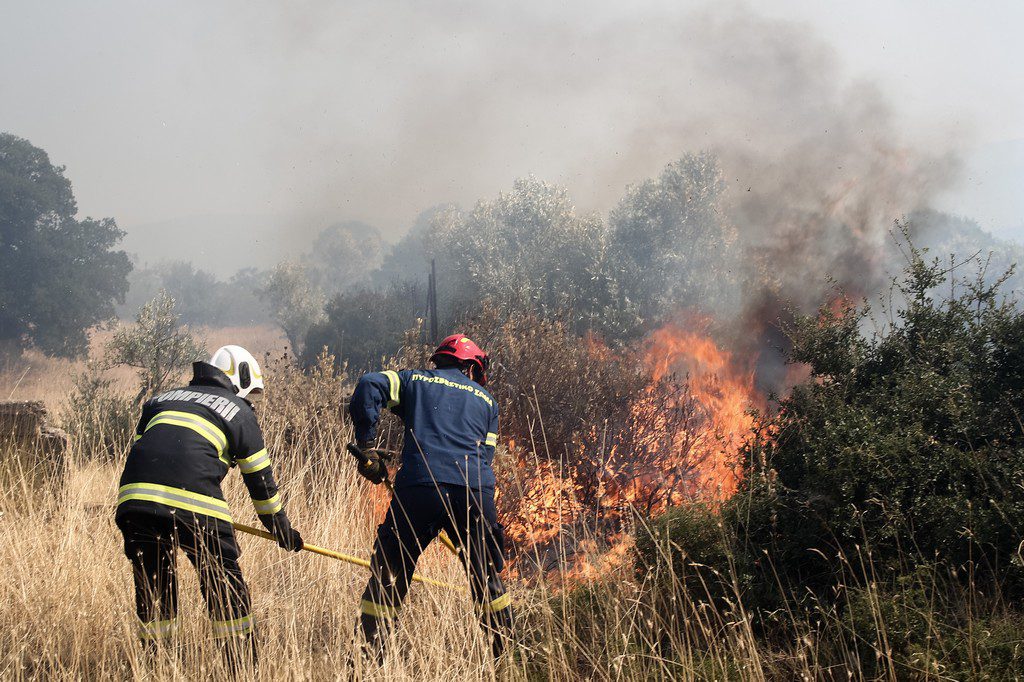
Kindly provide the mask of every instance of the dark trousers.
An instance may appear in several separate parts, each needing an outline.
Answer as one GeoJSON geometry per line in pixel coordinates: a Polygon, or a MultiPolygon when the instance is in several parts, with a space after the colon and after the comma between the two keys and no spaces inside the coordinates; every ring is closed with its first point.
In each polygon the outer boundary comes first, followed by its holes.
{"type": "Polygon", "coordinates": [[[238,562],[240,552],[230,525],[207,517],[199,517],[179,510],[171,519],[143,513],[128,512],[118,515],[116,522],[123,535],[125,555],[132,563],[140,638],[148,648],[173,636],[177,628],[177,549],[181,549],[195,568],[212,621],[214,638],[222,642],[230,663],[238,664],[244,656],[254,656],[253,622],[250,611],[250,596],[238,562]]]}
{"type": "Polygon", "coordinates": [[[360,622],[366,642],[378,656],[382,654],[386,637],[405,597],[417,562],[424,548],[443,530],[455,544],[470,579],[471,592],[483,626],[491,635],[494,654],[499,656],[512,629],[512,608],[499,573],[504,566],[504,532],[497,520],[493,491],[472,490],[463,486],[440,484],[408,487],[396,490],[384,522],[379,526],[371,563],[371,576],[362,597],[360,622]]]}

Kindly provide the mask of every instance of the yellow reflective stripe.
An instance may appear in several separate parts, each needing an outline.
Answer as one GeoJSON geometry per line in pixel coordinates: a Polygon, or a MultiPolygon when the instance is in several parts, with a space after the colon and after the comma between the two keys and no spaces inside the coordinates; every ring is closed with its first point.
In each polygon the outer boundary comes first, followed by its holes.
{"type": "Polygon", "coordinates": [[[139,637],[144,640],[154,640],[167,638],[175,634],[178,628],[178,618],[173,619],[148,622],[140,622],[138,630],[139,637]]]}
{"type": "Polygon", "coordinates": [[[142,437],[142,435],[140,434],[135,434],[133,440],[133,442],[140,440],[142,437]]]}
{"type": "Polygon", "coordinates": [[[255,453],[245,458],[236,460],[243,474],[249,474],[257,472],[269,466],[270,462],[269,455],[265,447],[255,453]]]}
{"type": "Polygon", "coordinates": [[[490,446],[496,446],[497,442],[498,434],[489,432],[486,434],[485,445],[490,446]]]}
{"type": "Polygon", "coordinates": [[[212,623],[214,637],[219,639],[237,635],[246,634],[253,631],[253,619],[251,615],[247,615],[233,620],[214,620],[212,623]]]}
{"type": "Polygon", "coordinates": [[[387,370],[382,372],[389,380],[389,399],[386,407],[394,407],[400,403],[400,380],[397,372],[391,370],[387,370]]]}
{"type": "Polygon", "coordinates": [[[168,410],[159,413],[150,420],[145,429],[147,431],[154,426],[165,424],[188,428],[199,434],[211,442],[217,450],[218,456],[222,456],[227,447],[227,438],[217,425],[201,417],[188,413],[168,410]]]}
{"type": "Polygon", "coordinates": [[[378,618],[392,618],[396,617],[399,611],[399,607],[392,607],[363,599],[360,603],[360,610],[362,614],[372,616],[378,618]]]}
{"type": "Polygon", "coordinates": [[[133,493],[119,497],[118,504],[134,500],[153,502],[203,515],[214,517],[225,521],[231,524],[232,520],[230,513],[216,511],[196,505],[184,502],[170,502],[163,496],[144,493],[133,493]]]}
{"type": "Polygon", "coordinates": [[[133,483],[122,486],[119,490],[117,505],[133,500],[149,501],[184,510],[221,519],[230,523],[231,519],[229,507],[225,501],[212,497],[173,487],[147,483],[133,483]]]}
{"type": "Polygon", "coordinates": [[[509,607],[511,604],[511,599],[510,594],[506,593],[488,603],[479,605],[480,610],[485,613],[492,613],[497,612],[509,607]]]}
{"type": "Polygon", "coordinates": [[[283,504],[279,492],[272,497],[266,500],[253,500],[253,504],[258,514],[264,515],[269,514],[275,514],[283,508],[283,504]]]}
{"type": "Polygon", "coordinates": [[[151,420],[146,429],[166,419],[181,421],[197,427],[195,430],[211,441],[217,448],[219,453],[225,451],[228,444],[226,435],[216,424],[200,416],[190,413],[170,410],[166,410],[159,413],[151,420]]]}

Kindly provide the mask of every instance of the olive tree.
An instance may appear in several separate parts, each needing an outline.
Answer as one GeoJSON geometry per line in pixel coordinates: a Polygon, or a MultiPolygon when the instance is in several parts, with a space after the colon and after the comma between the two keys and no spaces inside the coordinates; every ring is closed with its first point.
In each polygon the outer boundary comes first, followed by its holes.
{"type": "Polygon", "coordinates": [[[533,310],[543,316],[567,316],[576,330],[602,329],[616,325],[620,319],[621,303],[609,268],[607,234],[603,220],[597,214],[581,214],[573,206],[565,189],[531,178],[517,180],[510,191],[499,194],[496,199],[479,203],[468,213],[452,209],[444,211],[435,218],[427,244],[439,267],[438,286],[442,307],[453,321],[470,314],[486,299],[501,308],[533,310]]]}
{"type": "Polygon", "coordinates": [[[736,233],[725,217],[722,205],[726,186],[715,157],[708,153],[685,156],[666,166],[658,176],[631,187],[609,215],[609,247],[616,277],[626,298],[643,321],[655,323],[685,307],[719,311],[736,302],[736,233]]]}
{"type": "Polygon", "coordinates": [[[283,262],[273,269],[260,293],[262,299],[270,306],[269,315],[282,329],[296,354],[302,354],[306,334],[311,327],[322,319],[324,312],[325,299],[322,290],[313,283],[305,266],[294,262],[283,262]]]}
{"type": "Polygon", "coordinates": [[[177,380],[192,363],[206,356],[205,344],[192,335],[188,328],[181,325],[179,317],[175,310],[175,300],[162,290],[155,298],[140,308],[134,324],[117,330],[106,346],[106,365],[111,366],[125,365],[137,369],[140,380],[139,398],[156,393],[167,387],[172,380],[177,380]]]}

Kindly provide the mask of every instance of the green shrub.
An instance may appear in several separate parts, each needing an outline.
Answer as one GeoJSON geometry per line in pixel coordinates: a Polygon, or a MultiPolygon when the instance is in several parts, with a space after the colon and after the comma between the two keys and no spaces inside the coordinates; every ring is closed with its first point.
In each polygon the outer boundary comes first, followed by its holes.
{"type": "Polygon", "coordinates": [[[704,638],[719,630],[723,617],[728,618],[733,611],[740,585],[729,533],[715,509],[700,504],[677,507],[651,520],[639,524],[636,532],[635,563],[637,579],[644,585],[652,618],[657,622],[662,635],[659,645],[664,649],[684,634],[704,638]]]}
{"type": "Polygon", "coordinates": [[[135,324],[119,328],[105,346],[105,363],[108,368],[122,365],[137,369],[140,385],[136,399],[139,403],[178,382],[191,368],[192,363],[206,357],[205,343],[196,338],[187,327],[181,325],[175,300],[162,290],[154,298],[137,311],[135,324]]]}
{"type": "MultiPolygon", "coordinates": [[[[848,589],[841,620],[845,638],[840,644],[853,652],[861,672],[870,679],[881,677],[891,670],[898,678],[942,677],[951,679],[1017,680],[1024,674],[1024,620],[1020,614],[1008,611],[989,601],[971,602],[968,596],[935,579],[940,571],[921,566],[913,575],[901,576],[892,586],[882,589],[873,586],[848,589]]],[[[828,657],[834,660],[844,657],[838,651],[830,651],[828,657]]]]}
{"type": "Polygon", "coordinates": [[[104,459],[110,461],[121,461],[130,447],[139,414],[138,404],[132,397],[114,389],[111,380],[105,378],[94,368],[90,367],[87,371],[75,377],[73,391],[69,396],[63,412],[62,427],[69,433],[74,452],[87,459],[104,459]]]}
{"type": "Polygon", "coordinates": [[[938,564],[974,579],[987,593],[1020,595],[1024,582],[1017,554],[1024,525],[1024,429],[1020,413],[1024,397],[1024,314],[980,276],[975,280],[956,279],[950,271],[911,247],[909,264],[891,297],[902,304],[890,311],[881,331],[865,337],[872,314],[867,305],[824,309],[816,316],[799,318],[789,332],[793,343],[792,360],[808,364],[812,377],[781,402],[779,413],[765,424],[767,436],[754,439],[745,451],[747,475],[740,491],[724,512],[735,531],[739,548],[752,563],[764,556],[772,568],[753,574],[751,596],[767,611],[788,600],[834,602],[838,585],[893,584],[918,566],[938,564]]]}
{"type": "Polygon", "coordinates": [[[327,305],[325,319],[311,326],[305,336],[303,362],[307,365],[315,364],[317,357],[325,350],[355,371],[378,370],[385,357],[395,355],[401,350],[407,330],[416,326],[422,319],[426,306],[426,291],[417,283],[401,282],[379,291],[360,289],[338,294],[327,305]]]}

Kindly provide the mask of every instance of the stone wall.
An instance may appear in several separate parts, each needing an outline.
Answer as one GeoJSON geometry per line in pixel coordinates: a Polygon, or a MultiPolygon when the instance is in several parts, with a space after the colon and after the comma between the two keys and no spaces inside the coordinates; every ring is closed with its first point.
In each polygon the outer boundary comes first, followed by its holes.
{"type": "Polygon", "coordinates": [[[48,423],[48,412],[43,402],[29,401],[0,402],[0,441],[13,442],[20,446],[39,447],[45,452],[53,454],[61,454],[67,449],[69,440],[66,432],[48,423]]]}

